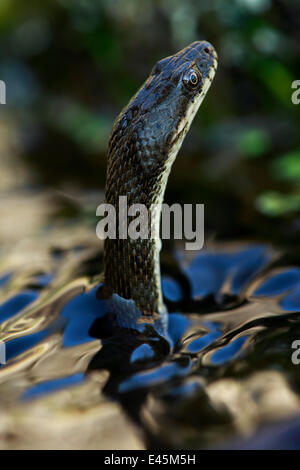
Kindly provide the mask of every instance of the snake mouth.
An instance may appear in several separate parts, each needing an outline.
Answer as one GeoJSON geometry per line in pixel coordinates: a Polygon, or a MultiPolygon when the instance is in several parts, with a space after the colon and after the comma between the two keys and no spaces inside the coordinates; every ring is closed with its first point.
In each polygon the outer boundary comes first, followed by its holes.
{"type": "Polygon", "coordinates": [[[212,68],[209,74],[210,80],[212,81],[216,72],[218,65],[218,57],[216,53],[215,54],[212,66],[212,68]]]}
{"type": "Polygon", "coordinates": [[[188,106],[184,116],[180,121],[174,132],[170,141],[170,150],[176,149],[180,146],[184,138],[187,133],[196,113],[208,90],[210,86],[215,75],[216,70],[217,66],[217,60],[215,59],[209,71],[207,76],[204,80],[203,86],[198,96],[193,98],[188,106]]]}
{"type": "Polygon", "coordinates": [[[175,132],[173,139],[171,143],[171,147],[173,147],[177,142],[181,142],[185,136],[187,132],[189,127],[189,123],[187,117],[185,120],[181,126],[180,125],[181,129],[176,133],[175,132]]]}

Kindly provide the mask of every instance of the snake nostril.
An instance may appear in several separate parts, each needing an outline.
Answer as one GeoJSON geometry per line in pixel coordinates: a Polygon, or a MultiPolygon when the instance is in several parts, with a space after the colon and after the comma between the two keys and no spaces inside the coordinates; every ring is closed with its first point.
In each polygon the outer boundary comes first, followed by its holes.
{"type": "Polygon", "coordinates": [[[210,49],[207,47],[205,47],[204,50],[208,55],[210,53],[210,49]]]}

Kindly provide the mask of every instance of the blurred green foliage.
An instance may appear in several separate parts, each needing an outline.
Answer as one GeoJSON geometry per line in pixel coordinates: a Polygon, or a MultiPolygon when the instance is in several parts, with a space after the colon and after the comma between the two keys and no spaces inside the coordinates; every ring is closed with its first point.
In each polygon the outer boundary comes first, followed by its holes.
{"type": "Polygon", "coordinates": [[[17,150],[19,159],[31,169],[31,185],[63,188],[71,184],[89,189],[102,188],[105,181],[106,149],[111,127],[116,116],[146,78],[155,62],[198,39],[207,39],[215,46],[219,56],[219,66],[216,78],[198,114],[172,171],[166,196],[168,201],[206,203],[206,227],[222,237],[259,236],[274,236],[281,233],[294,239],[299,238],[300,184],[300,106],[291,104],[292,81],[300,78],[300,2],[296,0],[184,0],[42,0],[0,0],[0,79],[7,81],[8,105],[1,109],[1,122],[9,117],[10,126],[14,125],[20,143],[17,150]]]}
{"type": "Polygon", "coordinates": [[[257,198],[257,205],[258,209],[264,213],[269,216],[274,216],[274,217],[296,211],[299,207],[300,201],[300,194],[292,195],[293,194],[284,195],[274,191],[268,191],[270,192],[265,192],[257,198]]]}
{"type": "Polygon", "coordinates": [[[240,132],[237,137],[237,144],[239,149],[242,154],[249,158],[261,156],[271,149],[271,141],[269,136],[264,129],[253,129],[246,129],[244,132],[240,132]]]}
{"type": "Polygon", "coordinates": [[[273,170],[274,176],[280,179],[294,180],[299,182],[300,178],[300,150],[295,150],[287,154],[283,155],[274,161],[273,165],[273,170]]]}

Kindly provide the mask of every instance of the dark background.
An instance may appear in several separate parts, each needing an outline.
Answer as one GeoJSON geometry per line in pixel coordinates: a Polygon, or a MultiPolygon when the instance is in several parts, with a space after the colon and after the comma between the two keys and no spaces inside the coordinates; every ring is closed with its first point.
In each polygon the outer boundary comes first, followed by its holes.
{"type": "MultiPolygon", "coordinates": [[[[7,105],[0,106],[0,190],[2,195],[24,188],[28,191],[60,191],[65,195],[78,191],[89,193],[104,188],[107,144],[113,120],[145,79],[156,61],[175,52],[195,40],[206,39],[213,44],[219,54],[219,65],[216,77],[184,143],[172,170],[166,193],[166,202],[205,203],[206,232],[220,239],[256,238],[296,246],[300,233],[300,133],[300,105],[294,105],[291,100],[293,80],[300,79],[300,3],[296,0],[200,0],[42,0],[0,0],[0,78],[7,84],[7,105]]],[[[92,204],[92,223],[96,207],[92,204]]]]}

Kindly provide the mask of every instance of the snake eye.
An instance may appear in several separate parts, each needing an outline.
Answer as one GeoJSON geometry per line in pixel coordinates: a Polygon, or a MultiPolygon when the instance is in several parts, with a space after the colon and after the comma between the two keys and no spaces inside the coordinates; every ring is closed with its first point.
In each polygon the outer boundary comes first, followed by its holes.
{"type": "Polygon", "coordinates": [[[199,75],[194,69],[190,69],[184,74],[183,81],[185,85],[186,86],[190,89],[194,89],[196,88],[198,84],[200,79],[199,75]]]}

